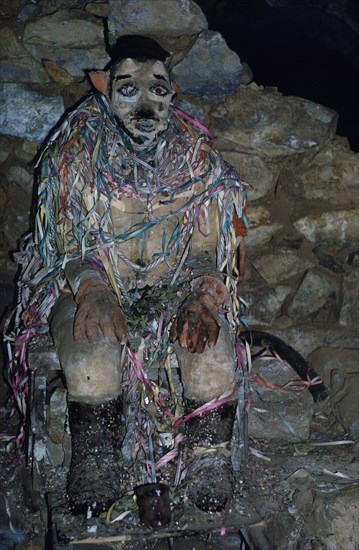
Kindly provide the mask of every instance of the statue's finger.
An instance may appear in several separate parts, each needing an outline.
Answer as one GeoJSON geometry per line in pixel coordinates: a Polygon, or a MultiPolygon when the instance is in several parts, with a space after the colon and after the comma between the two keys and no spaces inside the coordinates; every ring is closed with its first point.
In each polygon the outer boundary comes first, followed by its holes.
{"type": "Polygon", "coordinates": [[[185,329],[186,331],[185,326],[187,322],[187,318],[185,314],[181,311],[177,316],[175,321],[176,325],[177,335],[181,334],[185,329]]]}
{"type": "Polygon", "coordinates": [[[170,329],[169,336],[169,341],[171,342],[175,342],[177,339],[177,318],[175,318],[170,329]]]}
{"type": "Polygon", "coordinates": [[[199,338],[200,330],[200,326],[201,324],[199,320],[196,324],[190,323],[189,324],[188,343],[187,347],[188,349],[191,353],[195,353],[197,350],[199,338]]]}
{"type": "Polygon", "coordinates": [[[100,330],[99,319],[96,317],[89,315],[86,320],[85,327],[86,325],[86,336],[89,342],[91,343],[95,343],[99,341],[100,337],[100,330]]]}
{"type": "Polygon", "coordinates": [[[184,348],[187,348],[188,332],[188,327],[189,329],[188,323],[187,321],[182,324],[182,329],[180,332],[179,328],[177,333],[179,345],[184,348]]]}
{"type": "Polygon", "coordinates": [[[85,325],[87,313],[86,308],[79,308],[75,316],[74,322],[74,326],[73,330],[74,340],[79,342],[83,341],[86,335],[86,330],[85,325]]]}
{"type": "Polygon", "coordinates": [[[127,336],[127,329],[126,322],[123,316],[117,315],[114,321],[114,330],[117,341],[122,344],[126,342],[127,336]]]}
{"type": "Polygon", "coordinates": [[[208,345],[210,348],[214,347],[217,342],[220,330],[220,327],[216,321],[212,318],[211,322],[207,324],[207,331],[208,345]]]}
{"type": "Polygon", "coordinates": [[[196,349],[195,348],[196,353],[203,353],[205,349],[206,343],[208,339],[207,334],[207,328],[205,324],[201,323],[198,333],[198,339],[196,349]]]}
{"type": "Polygon", "coordinates": [[[99,326],[104,337],[108,338],[113,341],[117,340],[117,337],[115,333],[115,328],[114,323],[110,320],[104,320],[100,321],[99,326]]]}

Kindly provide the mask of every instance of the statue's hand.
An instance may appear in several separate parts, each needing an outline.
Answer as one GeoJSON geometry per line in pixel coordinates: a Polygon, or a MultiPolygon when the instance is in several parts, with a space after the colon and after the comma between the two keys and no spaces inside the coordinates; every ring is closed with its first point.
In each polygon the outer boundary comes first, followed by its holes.
{"type": "Polygon", "coordinates": [[[76,341],[82,341],[86,338],[90,343],[94,343],[100,340],[103,336],[108,338],[113,341],[124,343],[127,337],[127,333],[126,320],[123,311],[111,290],[103,283],[98,283],[98,281],[85,280],[81,285],[76,295],[75,300],[78,306],[74,322],[74,337],[76,341]]]}
{"type": "Polygon", "coordinates": [[[214,277],[205,276],[196,280],[194,285],[192,294],[184,301],[172,325],[170,335],[170,340],[174,341],[178,339],[179,345],[192,353],[203,353],[206,343],[209,348],[214,347],[218,339],[220,327],[217,319],[220,305],[228,300],[228,291],[224,284],[218,279],[214,277]]]}

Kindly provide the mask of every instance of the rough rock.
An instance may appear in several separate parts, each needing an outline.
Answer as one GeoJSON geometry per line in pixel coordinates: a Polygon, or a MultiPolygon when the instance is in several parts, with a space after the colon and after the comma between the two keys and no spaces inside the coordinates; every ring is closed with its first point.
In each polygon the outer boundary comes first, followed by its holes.
{"type": "Polygon", "coordinates": [[[63,440],[65,432],[65,425],[67,414],[67,392],[65,388],[57,387],[50,397],[50,402],[48,410],[49,412],[47,420],[47,428],[49,436],[54,444],[60,444],[63,440]]]}
{"type": "Polygon", "coordinates": [[[299,180],[303,187],[305,197],[309,199],[325,201],[338,206],[352,205],[353,201],[359,203],[359,155],[354,153],[349,149],[343,147],[339,147],[335,144],[328,144],[315,156],[313,160],[305,165],[303,170],[298,172],[299,180]]]}
{"type": "Polygon", "coordinates": [[[206,115],[204,110],[201,106],[187,100],[183,99],[178,99],[175,103],[176,107],[177,107],[194,118],[204,123],[206,115]]]}
{"type": "Polygon", "coordinates": [[[191,35],[189,36],[185,35],[177,37],[165,36],[160,36],[153,37],[169,52],[170,52],[170,56],[166,60],[166,64],[170,72],[174,66],[184,59],[194,44],[197,38],[197,35],[191,35]]]}
{"type": "MultiPolygon", "coordinates": [[[[313,411],[313,400],[309,391],[294,392],[283,389],[273,389],[252,380],[251,386],[252,392],[252,402],[249,414],[249,422],[248,429],[251,437],[275,441],[295,441],[304,440],[309,437],[310,424],[313,411]]],[[[266,358],[255,360],[251,373],[254,377],[257,373],[267,382],[281,386],[294,379],[298,379],[298,376],[289,365],[281,361],[266,358]]]]}
{"type": "Polygon", "coordinates": [[[280,285],[271,288],[263,281],[253,281],[249,280],[241,283],[239,291],[241,298],[243,298],[248,305],[248,308],[244,314],[245,320],[250,326],[256,324],[266,324],[270,325],[279,314],[283,303],[291,290],[290,286],[280,285]]]}
{"type": "Polygon", "coordinates": [[[30,90],[26,85],[11,83],[3,83],[0,89],[0,103],[1,107],[0,120],[0,132],[6,134],[19,137],[33,141],[42,142],[50,130],[55,124],[63,113],[64,109],[64,105],[62,97],[58,96],[52,97],[47,97],[40,93],[30,90]]]}
{"type": "Polygon", "coordinates": [[[344,273],[344,267],[340,264],[342,263],[337,261],[334,254],[329,249],[328,253],[325,248],[321,247],[321,245],[317,245],[313,250],[313,252],[317,258],[320,265],[328,269],[334,273],[344,273]]]}
{"type": "Polygon", "coordinates": [[[340,247],[351,245],[356,245],[358,241],[359,227],[359,208],[352,208],[314,214],[303,217],[294,222],[293,226],[311,242],[337,246],[340,247]]]}
{"type": "Polygon", "coordinates": [[[237,54],[229,49],[221,34],[215,31],[205,30],[199,34],[198,38],[186,57],[178,64],[174,68],[172,72],[172,77],[175,82],[185,94],[199,96],[208,99],[222,97],[232,94],[239,87],[242,70],[240,60],[237,54]]]}
{"type": "Polygon", "coordinates": [[[191,0],[172,0],[170,4],[167,0],[134,0],[129,1],[125,0],[109,0],[109,16],[108,23],[110,36],[110,40],[113,44],[117,37],[126,34],[142,34],[150,36],[162,36],[179,37],[185,35],[195,35],[208,28],[208,23],[203,13],[197,4],[191,0]]]}
{"type": "Polygon", "coordinates": [[[264,162],[258,155],[222,150],[222,157],[236,168],[242,180],[250,185],[248,192],[248,198],[251,203],[269,193],[273,192],[278,177],[279,167],[275,165],[271,165],[264,162]]]}
{"type": "Polygon", "coordinates": [[[334,485],[335,475],[330,479],[329,475],[321,482],[321,487],[300,489],[295,491],[294,498],[295,507],[300,512],[304,513],[306,530],[311,536],[301,542],[297,548],[317,548],[321,550],[358,550],[358,534],[357,525],[359,510],[359,493],[354,480],[347,480],[346,484],[338,485],[335,489],[330,482],[334,485]]]}
{"type": "Polygon", "coordinates": [[[46,440],[46,459],[48,463],[52,466],[57,467],[61,467],[64,461],[64,451],[61,443],[57,444],[50,439],[46,440]]]}
{"type": "Polygon", "coordinates": [[[359,349],[350,349],[328,348],[321,347],[315,350],[309,357],[310,364],[314,369],[322,378],[330,393],[330,403],[335,409],[342,424],[348,432],[350,437],[355,439],[359,439],[359,349]]]}
{"type": "Polygon", "coordinates": [[[321,308],[327,301],[331,295],[338,295],[339,287],[339,283],[337,279],[329,274],[324,273],[320,270],[309,270],[305,275],[292,301],[287,310],[287,312],[293,319],[298,320],[311,314],[321,308]]]}
{"type": "MultiPolygon", "coordinates": [[[[3,154],[6,154],[6,158],[13,155],[17,156],[17,149],[22,146],[21,140],[18,139],[14,137],[9,136],[5,136],[5,135],[0,133],[0,149],[3,154]]],[[[5,176],[5,174],[2,175],[5,176]]]]}
{"type": "Polygon", "coordinates": [[[211,112],[212,128],[213,132],[254,152],[260,149],[262,158],[274,159],[291,155],[318,151],[334,137],[338,118],[337,113],[316,103],[296,97],[286,97],[277,91],[270,88],[261,89],[254,83],[245,88],[241,88],[236,95],[221,103],[211,112]]]}
{"type": "MultiPolygon", "coordinates": [[[[7,251],[11,250],[12,252],[16,250],[18,240],[24,232],[24,228],[29,226],[30,211],[32,196],[32,190],[29,184],[27,191],[18,186],[11,186],[10,190],[6,195],[3,193],[5,200],[0,202],[0,217],[2,221],[1,232],[1,242],[5,257],[7,267],[12,261],[7,251]]],[[[17,269],[13,263],[13,270],[17,269]]]]}
{"type": "Polygon", "coordinates": [[[298,274],[303,272],[310,267],[313,266],[313,262],[309,258],[301,257],[293,252],[293,250],[289,248],[282,248],[276,247],[273,252],[266,253],[255,259],[252,263],[257,272],[270,284],[275,284],[279,282],[290,278],[298,274]]]}
{"type": "Polygon", "coordinates": [[[24,48],[20,39],[18,39],[14,31],[8,27],[0,29],[0,82],[46,82],[48,79],[40,63],[34,60],[32,56],[24,48]]]}
{"type": "Polygon", "coordinates": [[[25,23],[36,17],[39,11],[38,7],[36,4],[32,3],[27,3],[23,8],[18,15],[17,20],[21,23],[25,23]]]}
{"type": "Polygon", "coordinates": [[[17,149],[17,158],[28,164],[31,169],[33,166],[34,160],[39,150],[39,144],[35,142],[31,141],[24,140],[21,147],[17,149]]]}
{"type": "Polygon", "coordinates": [[[334,324],[333,325],[313,323],[297,324],[284,329],[277,328],[274,322],[271,328],[271,332],[288,343],[298,351],[305,357],[306,357],[317,348],[322,346],[335,348],[340,347],[344,348],[357,347],[358,337],[358,333],[355,329],[350,330],[341,328],[334,324]]]}
{"type": "Polygon", "coordinates": [[[356,270],[347,271],[343,279],[343,294],[342,303],[339,316],[339,325],[356,328],[358,325],[359,297],[359,272],[356,270]]]}
{"type": "Polygon", "coordinates": [[[246,85],[250,84],[253,80],[253,72],[251,68],[248,64],[247,62],[243,61],[242,64],[242,68],[241,83],[242,85],[246,85]]]}
{"type": "Polygon", "coordinates": [[[6,160],[9,156],[9,152],[7,151],[0,151],[0,164],[1,164],[6,161],[6,160]]]}
{"type": "Polygon", "coordinates": [[[345,263],[352,267],[357,268],[359,267],[359,250],[355,250],[351,252],[350,253],[346,258],[345,263]]]}
{"type": "Polygon", "coordinates": [[[87,0],[66,0],[64,3],[64,0],[41,0],[41,15],[44,16],[51,14],[64,8],[64,5],[66,5],[66,8],[71,10],[76,9],[82,10],[86,8],[87,0]]]}
{"type": "Polygon", "coordinates": [[[102,21],[80,10],[61,10],[57,12],[27,24],[24,33],[24,45],[28,52],[39,62],[43,59],[50,58],[73,76],[85,76],[84,70],[93,68],[102,69],[110,59],[105,51],[104,31],[102,21]]]}
{"type": "Polygon", "coordinates": [[[7,171],[7,179],[9,183],[20,187],[30,193],[32,192],[33,182],[33,173],[28,171],[22,166],[14,165],[16,166],[10,166],[7,171]]]}
{"type": "Polygon", "coordinates": [[[1,2],[0,9],[0,15],[2,19],[6,19],[12,17],[16,17],[16,16],[21,10],[24,6],[26,4],[27,0],[4,0],[1,2]]]}
{"type": "Polygon", "coordinates": [[[267,209],[262,206],[252,206],[248,215],[249,225],[248,234],[246,238],[246,247],[249,249],[256,246],[262,245],[270,241],[272,236],[282,227],[281,225],[272,219],[271,214],[268,209],[267,209]]]}
{"type": "Polygon", "coordinates": [[[85,7],[86,11],[98,17],[107,18],[108,18],[110,14],[110,10],[108,2],[105,2],[101,3],[87,3],[85,7]]]}

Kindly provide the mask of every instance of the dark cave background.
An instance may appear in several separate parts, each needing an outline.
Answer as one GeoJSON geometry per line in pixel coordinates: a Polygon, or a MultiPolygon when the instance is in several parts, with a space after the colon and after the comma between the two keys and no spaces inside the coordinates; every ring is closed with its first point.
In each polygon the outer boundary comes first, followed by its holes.
{"type": "Polygon", "coordinates": [[[237,52],[242,62],[246,61],[252,70],[255,82],[260,85],[277,87],[284,95],[294,95],[308,99],[335,110],[339,113],[337,134],[348,138],[352,150],[359,153],[359,112],[358,108],[359,94],[359,1],[353,0],[196,0],[208,19],[209,28],[221,33],[230,48],[237,52]]]}

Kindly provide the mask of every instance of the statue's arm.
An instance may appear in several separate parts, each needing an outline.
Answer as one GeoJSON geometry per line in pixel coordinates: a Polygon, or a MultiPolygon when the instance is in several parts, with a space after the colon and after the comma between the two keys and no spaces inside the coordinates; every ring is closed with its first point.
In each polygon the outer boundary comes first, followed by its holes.
{"type": "Polygon", "coordinates": [[[65,266],[65,273],[68,284],[72,291],[75,297],[80,287],[84,282],[89,280],[93,281],[93,284],[106,284],[103,275],[98,267],[92,264],[90,260],[77,258],[67,262],[65,266]]]}
{"type": "MultiPolygon", "coordinates": [[[[236,283],[239,273],[237,263],[237,254],[239,246],[243,245],[238,229],[244,223],[242,219],[242,208],[244,201],[242,185],[234,169],[223,160],[218,153],[214,153],[217,161],[214,166],[216,177],[212,178],[214,192],[211,201],[206,228],[209,241],[217,242],[216,249],[210,257],[204,258],[200,253],[191,258],[192,268],[191,293],[181,305],[172,325],[170,337],[172,341],[178,340],[179,345],[192,353],[202,353],[206,346],[213,347],[217,342],[220,330],[219,313],[222,306],[230,301],[232,292],[236,292],[236,283]],[[223,281],[231,279],[231,293],[223,281]]],[[[203,237],[203,248],[207,237],[203,237]]]]}
{"type": "Polygon", "coordinates": [[[116,294],[110,284],[103,265],[100,252],[93,250],[83,249],[84,244],[92,245],[98,238],[100,232],[99,221],[105,212],[95,188],[91,183],[95,178],[92,168],[91,157],[87,158],[88,153],[80,136],[68,149],[59,145],[49,152],[43,170],[44,188],[52,193],[47,203],[49,213],[47,219],[53,222],[52,230],[49,234],[53,235],[52,246],[56,252],[57,261],[61,262],[66,281],[73,294],[77,307],[74,323],[74,338],[79,341],[87,339],[92,343],[104,337],[123,343],[127,335],[125,317],[116,294]],[[45,180],[50,180],[50,186],[45,180]]]}

